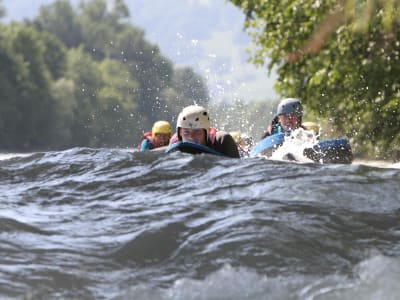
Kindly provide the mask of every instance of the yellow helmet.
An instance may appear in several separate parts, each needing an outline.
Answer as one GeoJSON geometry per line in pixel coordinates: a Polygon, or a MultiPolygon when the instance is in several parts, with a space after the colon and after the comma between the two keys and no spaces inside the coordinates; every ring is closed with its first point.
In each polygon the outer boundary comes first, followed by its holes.
{"type": "Polygon", "coordinates": [[[319,130],[320,128],[318,124],[314,122],[308,121],[310,122],[306,122],[302,123],[302,127],[303,126],[308,130],[313,130],[317,136],[319,134],[319,130]]]}
{"type": "Polygon", "coordinates": [[[152,137],[154,138],[156,134],[172,134],[172,128],[169,122],[165,121],[159,121],[155,122],[152,128],[152,137]]]}

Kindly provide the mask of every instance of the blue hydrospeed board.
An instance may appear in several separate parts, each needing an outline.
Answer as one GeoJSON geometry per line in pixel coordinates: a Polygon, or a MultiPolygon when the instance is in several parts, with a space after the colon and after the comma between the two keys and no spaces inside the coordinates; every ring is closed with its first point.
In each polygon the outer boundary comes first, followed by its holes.
{"type": "MultiPolygon", "coordinates": [[[[353,159],[352,151],[348,139],[344,138],[337,138],[333,139],[325,140],[317,142],[314,146],[304,149],[303,155],[312,160],[316,162],[329,163],[351,163],[353,159]]],[[[284,140],[284,133],[279,133],[265,138],[255,145],[250,154],[250,157],[255,157],[259,155],[270,155],[278,147],[283,144],[284,140]]]]}
{"type": "Polygon", "coordinates": [[[217,155],[222,156],[226,156],[225,154],[217,151],[206,146],[199,144],[188,142],[179,142],[177,143],[171,144],[165,151],[166,153],[170,153],[176,151],[193,154],[201,154],[203,153],[217,155]]]}

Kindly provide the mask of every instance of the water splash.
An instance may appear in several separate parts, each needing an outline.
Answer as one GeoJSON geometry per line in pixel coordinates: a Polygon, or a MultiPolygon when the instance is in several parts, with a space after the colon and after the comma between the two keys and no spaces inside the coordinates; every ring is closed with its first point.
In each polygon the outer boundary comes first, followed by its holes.
{"type": "Polygon", "coordinates": [[[306,148],[312,148],[318,141],[318,137],[313,130],[305,130],[302,128],[298,128],[289,135],[285,136],[285,140],[283,144],[272,154],[271,159],[276,160],[290,160],[299,162],[303,163],[314,162],[303,154],[306,148]]]}
{"type": "Polygon", "coordinates": [[[226,265],[203,279],[196,279],[184,278],[177,280],[169,289],[155,289],[147,285],[139,285],[131,289],[125,294],[123,299],[137,298],[144,299],[175,300],[230,299],[247,299],[318,300],[387,299],[398,299],[400,289],[397,282],[400,278],[399,267],[399,258],[391,258],[379,255],[363,261],[354,268],[352,276],[341,275],[337,274],[318,277],[297,275],[286,277],[270,277],[264,274],[260,274],[246,268],[240,267],[236,268],[226,265]]]}

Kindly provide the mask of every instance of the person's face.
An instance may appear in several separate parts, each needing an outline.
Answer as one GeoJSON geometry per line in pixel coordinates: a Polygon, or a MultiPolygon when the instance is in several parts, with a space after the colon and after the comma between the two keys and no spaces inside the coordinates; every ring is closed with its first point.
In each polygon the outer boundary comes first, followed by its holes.
{"type": "Polygon", "coordinates": [[[204,145],[206,145],[206,133],[205,129],[200,128],[200,129],[180,128],[180,133],[183,142],[189,142],[204,145]]]}
{"type": "Polygon", "coordinates": [[[300,118],[298,114],[296,113],[292,113],[294,114],[279,115],[278,118],[280,124],[284,131],[293,130],[299,127],[299,122],[300,118]]]}
{"type": "Polygon", "coordinates": [[[159,133],[155,134],[155,139],[157,143],[161,146],[165,146],[169,144],[169,142],[171,135],[167,133],[159,133]]]}

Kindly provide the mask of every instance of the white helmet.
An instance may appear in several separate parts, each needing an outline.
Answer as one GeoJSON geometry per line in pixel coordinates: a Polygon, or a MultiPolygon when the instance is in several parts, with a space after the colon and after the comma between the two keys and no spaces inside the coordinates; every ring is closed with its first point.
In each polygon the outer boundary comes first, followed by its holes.
{"type": "Polygon", "coordinates": [[[204,107],[192,105],[192,106],[185,107],[179,115],[177,121],[177,128],[187,128],[198,129],[202,128],[207,130],[211,127],[210,122],[209,116],[207,111],[204,107]]]}
{"type": "Polygon", "coordinates": [[[177,127],[178,137],[180,140],[179,132],[179,128],[203,129],[205,129],[208,137],[208,131],[211,126],[209,116],[207,110],[201,106],[192,105],[184,108],[178,116],[177,123],[177,127]]]}

